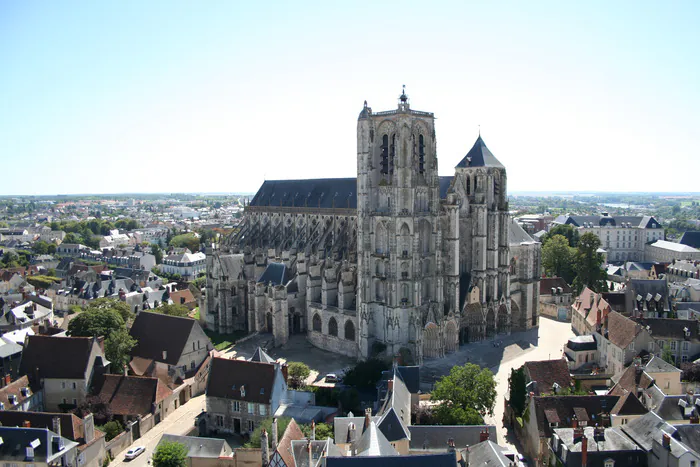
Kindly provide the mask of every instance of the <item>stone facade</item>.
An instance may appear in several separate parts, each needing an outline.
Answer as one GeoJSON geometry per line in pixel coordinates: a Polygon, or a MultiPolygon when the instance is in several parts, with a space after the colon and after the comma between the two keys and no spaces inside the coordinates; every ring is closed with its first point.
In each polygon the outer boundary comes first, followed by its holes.
{"type": "Polygon", "coordinates": [[[404,93],[396,110],[373,113],[366,103],[359,116],[357,128],[357,179],[266,181],[246,209],[243,228],[207,254],[207,288],[201,304],[208,326],[220,332],[244,331],[272,332],[275,345],[283,345],[291,334],[304,333],[313,344],[326,350],[365,359],[379,352],[400,353],[417,362],[456,350],[459,344],[538,326],[540,246],[508,216],[506,168],[494,157],[480,137],[458,165],[453,176],[439,177],[433,113],[412,110],[404,93]]]}

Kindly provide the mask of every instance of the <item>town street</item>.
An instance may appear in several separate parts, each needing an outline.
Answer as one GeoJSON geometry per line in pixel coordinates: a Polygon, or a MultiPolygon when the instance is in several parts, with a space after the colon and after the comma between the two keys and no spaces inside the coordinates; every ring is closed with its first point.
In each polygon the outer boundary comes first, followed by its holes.
{"type": "Polygon", "coordinates": [[[110,464],[110,466],[119,466],[140,467],[147,466],[156,446],[164,433],[180,435],[186,435],[190,433],[194,427],[194,418],[205,409],[205,396],[202,394],[191,399],[176,409],[177,410],[160,423],[156,425],[147,433],[118,455],[110,464]],[[130,461],[124,459],[127,450],[137,446],[144,446],[147,450],[135,459],[130,461]]]}

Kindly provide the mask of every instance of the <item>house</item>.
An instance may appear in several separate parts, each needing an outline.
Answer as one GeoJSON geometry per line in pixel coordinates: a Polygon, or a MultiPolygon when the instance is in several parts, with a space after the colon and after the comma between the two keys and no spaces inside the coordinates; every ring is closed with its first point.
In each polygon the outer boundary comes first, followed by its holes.
{"type": "Polygon", "coordinates": [[[132,361],[131,368],[139,375],[144,375],[138,370],[149,367],[150,362],[154,362],[156,367],[166,370],[173,380],[179,378],[184,379],[196,373],[213,348],[211,342],[202,329],[198,322],[190,318],[179,317],[149,312],[140,312],[136,317],[130,331],[130,335],[138,342],[132,351],[132,361]]]}
{"type": "Polygon", "coordinates": [[[173,275],[179,275],[184,279],[189,280],[197,278],[200,273],[204,273],[206,269],[206,254],[201,252],[193,253],[186,249],[183,253],[171,254],[164,258],[160,269],[163,273],[173,275]]]}
{"type": "Polygon", "coordinates": [[[71,413],[21,412],[6,412],[0,411],[0,426],[19,426],[49,429],[56,434],[77,443],[78,457],[78,465],[82,467],[102,467],[106,456],[105,439],[105,434],[95,428],[93,415],[89,414],[82,419],[71,413]]]}
{"type": "Polygon", "coordinates": [[[158,446],[166,442],[174,442],[182,444],[187,448],[187,467],[221,467],[222,465],[234,465],[235,463],[233,450],[226,440],[222,439],[187,436],[180,436],[172,434],[164,434],[158,444],[158,446]],[[226,463],[226,459],[230,459],[230,463],[226,463]]]}
{"type": "Polygon", "coordinates": [[[258,423],[276,413],[287,393],[286,370],[280,363],[268,363],[240,360],[233,360],[217,357],[212,360],[206,391],[206,409],[207,415],[205,432],[209,431],[242,434],[253,432],[258,423]]]}
{"type": "Polygon", "coordinates": [[[667,317],[666,313],[670,310],[670,305],[668,285],[666,279],[646,280],[633,279],[627,282],[625,287],[626,305],[626,312],[629,316],[653,318],[658,317],[667,317]]]}
{"type": "Polygon", "coordinates": [[[551,278],[542,278],[540,281],[540,297],[539,299],[540,313],[551,318],[563,321],[571,321],[572,289],[563,278],[557,277],[551,278]]]}
{"type": "Polygon", "coordinates": [[[674,261],[666,267],[666,276],[669,281],[684,282],[689,278],[700,279],[700,262],[696,261],[674,261]]]}
{"type": "Polygon", "coordinates": [[[63,243],[58,245],[56,249],[56,254],[66,256],[75,256],[75,257],[79,256],[82,251],[89,251],[89,247],[81,244],[71,244],[63,243]]]}
{"type": "Polygon", "coordinates": [[[578,335],[583,335],[592,334],[596,330],[596,326],[602,322],[602,316],[611,310],[610,306],[607,301],[603,298],[602,294],[598,294],[586,287],[576,299],[572,305],[571,323],[573,332],[578,335]]]}
{"type": "Polygon", "coordinates": [[[278,442],[277,418],[273,419],[271,434],[271,447],[270,466],[275,467],[295,467],[294,458],[294,454],[292,448],[292,442],[304,439],[304,435],[294,419],[289,422],[282,436],[278,442]]]}
{"type": "Polygon", "coordinates": [[[640,449],[620,428],[588,427],[563,428],[555,429],[551,440],[549,462],[545,465],[559,465],[567,467],[593,466],[610,467],[643,466],[647,461],[647,453],[640,449]]]}
{"type": "Polygon", "coordinates": [[[22,303],[13,307],[0,318],[0,329],[4,332],[27,328],[52,322],[54,318],[53,305],[51,298],[44,296],[32,294],[33,295],[26,295],[22,303]]]}
{"type": "Polygon", "coordinates": [[[598,331],[593,334],[598,344],[599,360],[601,367],[606,368],[609,373],[615,374],[619,373],[642,351],[647,351],[654,346],[652,336],[648,329],[637,322],[615,311],[611,311],[605,315],[598,331]]]}
{"type": "Polygon", "coordinates": [[[697,249],[684,244],[672,242],[660,239],[653,243],[645,245],[645,257],[646,261],[664,262],[669,263],[675,260],[681,260],[696,261],[700,260],[700,250],[697,249]]]}
{"type": "Polygon", "coordinates": [[[524,364],[524,369],[527,391],[537,396],[547,394],[556,394],[562,390],[571,389],[573,385],[568,365],[566,359],[562,359],[541,361],[529,361],[524,364]]]}
{"type": "Polygon", "coordinates": [[[0,438],[2,442],[0,446],[0,462],[10,466],[21,465],[32,465],[36,467],[61,466],[78,466],[78,443],[67,439],[56,433],[46,428],[14,427],[0,426],[0,438]]]}
{"type": "Polygon", "coordinates": [[[105,358],[103,349],[98,338],[82,337],[52,337],[35,335],[28,337],[21,361],[20,368],[20,373],[28,376],[32,387],[42,388],[44,393],[44,405],[46,410],[55,411],[61,408],[74,407],[84,402],[94,378],[107,372],[110,364],[105,358]]]}
{"type": "Polygon", "coordinates": [[[675,363],[679,365],[688,361],[693,361],[697,359],[700,354],[700,339],[699,328],[700,324],[697,320],[689,319],[648,318],[636,320],[648,330],[655,344],[653,347],[648,347],[649,352],[662,358],[665,349],[671,354],[675,363]]]}
{"type": "Polygon", "coordinates": [[[592,335],[580,335],[569,339],[564,349],[565,356],[568,362],[569,371],[582,370],[588,370],[598,366],[597,349],[597,343],[595,339],[592,335]]]}
{"type": "Polygon", "coordinates": [[[17,411],[21,412],[34,411],[43,411],[43,391],[40,390],[36,391],[31,388],[28,375],[23,375],[15,381],[11,381],[9,374],[1,380],[2,387],[0,389],[0,414],[3,411],[17,411]]]}
{"type": "Polygon", "coordinates": [[[19,365],[23,348],[20,344],[7,337],[0,337],[0,359],[2,367],[1,366],[2,375],[6,375],[15,378],[18,376],[19,365]]]}
{"type": "Polygon", "coordinates": [[[136,420],[149,414],[153,414],[157,424],[167,416],[170,408],[173,391],[163,382],[158,378],[138,376],[127,376],[119,374],[104,375],[96,384],[96,392],[101,400],[109,404],[111,410],[115,417],[121,420],[125,426],[128,421],[136,420]]]}
{"type": "Polygon", "coordinates": [[[700,465],[700,425],[672,425],[665,421],[657,414],[651,412],[621,427],[622,431],[647,455],[647,463],[648,467],[685,466],[690,467],[700,465]]]}
{"type": "Polygon", "coordinates": [[[192,293],[188,288],[183,289],[175,291],[169,294],[169,298],[172,303],[184,306],[190,310],[192,310],[197,306],[197,302],[192,293]]]}

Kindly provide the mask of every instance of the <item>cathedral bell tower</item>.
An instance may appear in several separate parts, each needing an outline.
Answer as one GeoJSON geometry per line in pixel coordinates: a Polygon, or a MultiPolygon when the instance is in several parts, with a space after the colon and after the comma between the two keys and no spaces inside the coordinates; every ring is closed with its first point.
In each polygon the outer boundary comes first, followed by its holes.
{"type": "Polygon", "coordinates": [[[446,312],[441,275],[442,264],[439,222],[440,197],[435,138],[434,117],[432,113],[412,110],[405,89],[399,97],[397,109],[373,113],[366,101],[358,119],[357,136],[358,153],[357,160],[358,270],[359,356],[369,359],[377,350],[385,348],[387,353],[408,352],[415,362],[423,361],[423,331],[426,325],[441,321],[446,312]]]}

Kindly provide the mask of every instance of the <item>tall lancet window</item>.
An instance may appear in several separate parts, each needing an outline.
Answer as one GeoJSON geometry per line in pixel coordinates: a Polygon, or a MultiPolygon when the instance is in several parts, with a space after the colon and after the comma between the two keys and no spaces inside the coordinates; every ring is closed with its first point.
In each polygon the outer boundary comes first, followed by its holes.
{"type": "Polygon", "coordinates": [[[472,194],[470,193],[471,187],[471,177],[467,176],[466,181],[466,194],[468,195],[472,194]]]}
{"type": "Polygon", "coordinates": [[[424,136],[420,134],[419,139],[418,149],[419,163],[419,174],[423,174],[425,170],[425,153],[424,136]]]}
{"type": "Polygon", "coordinates": [[[395,163],[395,158],[396,140],[396,136],[394,133],[391,137],[391,141],[389,153],[389,173],[392,174],[394,173],[395,163]]]}
{"type": "Polygon", "coordinates": [[[381,167],[380,169],[382,174],[389,174],[389,161],[388,163],[389,155],[389,135],[384,134],[382,138],[381,153],[381,167]]]}

